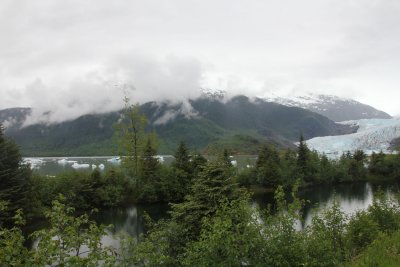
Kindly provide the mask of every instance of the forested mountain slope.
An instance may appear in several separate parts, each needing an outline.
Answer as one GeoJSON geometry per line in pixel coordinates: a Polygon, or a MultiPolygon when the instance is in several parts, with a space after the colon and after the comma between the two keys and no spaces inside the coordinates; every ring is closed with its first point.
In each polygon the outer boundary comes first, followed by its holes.
{"type": "MultiPolygon", "coordinates": [[[[154,130],[161,139],[159,153],[172,153],[180,140],[186,141],[191,148],[204,151],[215,149],[222,144],[239,153],[255,153],[258,145],[264,142],[270,142],[280,146],[292,146],[302,133],[306,139],[319,136],[336,135],[353,132],[354,128],[347,125],[337,124],[322,115],[297,107],[289,107],[275,103],[271,103],[260,99],[253,99],[243,96],[236,96],[227,101],[222,101],[215,98],[203,97],[182,103],[161,102],[163,103],[151,102],[141,105],[140,110],[149,118],[148,130],[154,130]]],[[[82,116],[74,120],[53,124],[37,124],[21,127],[21,118],[18,124],[9,123],[5,133],[14,138],[24,155],[36,156],[57,155],[109,155],[117,153],[112,138],[114,131],[113,125],[121,118],[121,112],[112,112],[104,114],[91,114],[82,116]]],[[[0,111],[0,118],[7,117],[9,122],[13,117],[9,109],[5,117],[5,111],[0,111]]],[[[16,116],[21,117],[22,110],[14,109],[16,116]]],[[[25,115],[29,115],[29,110],[24,110],[25,115]]]]}

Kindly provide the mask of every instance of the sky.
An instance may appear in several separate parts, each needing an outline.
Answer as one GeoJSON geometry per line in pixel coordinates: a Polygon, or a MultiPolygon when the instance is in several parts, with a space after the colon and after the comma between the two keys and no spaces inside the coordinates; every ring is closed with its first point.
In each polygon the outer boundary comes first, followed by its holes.
{"type": "Polygon", "coordinates": [[[198,96],[202,88],[223,89],[230,95],[241,94],[260,97],[273,95],[284,96],[302,95],[309,92],[351,98],[373,106],[395,116],[400,115],[400,74],[400,1],[396,0],[273,0],[145,0],[71,0],[67,1],[55,0],[1,0],[0,8],[0,109],[18,106],[34,107],[38,115],[51,110],[51,121],[71,119],[86,113],[100,113],[122,108],[124,95],[128,96],[132,103],[166,99],[180,101],[198,96]]]}

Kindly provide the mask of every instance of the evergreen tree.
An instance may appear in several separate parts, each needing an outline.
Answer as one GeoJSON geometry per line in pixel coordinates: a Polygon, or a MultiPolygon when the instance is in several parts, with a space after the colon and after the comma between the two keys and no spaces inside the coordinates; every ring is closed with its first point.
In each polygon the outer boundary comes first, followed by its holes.
{"type": "Polygon", "coordinates": [[[175,158],[175,160],[172,165],[175,169],[177,169],[187,172],[185,173],[189,173],[191,172],[191,168],[190,163],[191,157],[190,157],[188,149],[185,143],[186,142],[181,141],[176,152],[174,156],[175,158]]]}
{"type": "Polygon", "coordinates": [[[353,180],[360,180],[365,179],[366,175],[366,169],[364,165],[364,164],[366,157],[365,153],[361,150],[358,150],[354,152],[352,159],[350,162],[349,170],[348,171],[350,175],[351,175],[353,180]]]}
{"type": "Polygon", "coordinates": [[[174,185],[172,189],[176,191],[177,196],[174,196],[178,199],[182,199],[186,193],[187,193],[191,183],[192,174],[191,163],[191,158],[189,154],[185,143],[182,141],[179,145],[177,150],[175,154],[175,160],[172,164],[174,175],[175,176],[171,179],[175,179],[178,185],[174,185]]]}
{"type": "Polygon", "coordinates": [[[280,163],[280,158],[278,153],[276,149],[270,146],[264,145],[260,150],[256,164],[256,173],[257,179],[260,184],[264,186],[268,186],[275,187],[281,184],[280,163]]]}
{"type": "Polygon", "coordinates": [[[301,135],[300,138],[298,149],[297,163],[299,171],[301,175],[306,182],[308,182],[310,177],[308,165],[309,155],[310,152],[308,148],[306,143],[305,143],[303,135],[301,135]]]}
{"type": "Polygon", "coordinates": [[[374,152],[373,152],[370,158],[370,161],[368,167],[369,172],[374,175],[381,175],[385,176],[389,174],[390,174],[391,171],[388,163],[387,163],[385,154],[381,151],[378,154],[374,152]]]}
{"type": "Polygon", "coordinates": [[[159,178],[160,163],[157,157],[156,149],[153,147],[151,138],[148,136],[147,141],[142,154],[140,158],[140,182],[138,187],[140,194],[139,199],[145,201],[150,202],[154,202],[158,200],[158,194],[157,190],[161,188],[158,187],[159,182],[159,178]]]}
{"type": "Polygon", "coordinates": [[[348,171],[352,160],[352,156],[351,156],[350,152],[346,152],[348,153],[342,153],[342,154],[339,159],[336,163],[335,165],[335,169],[334,182],[338,182],[351,181],[352,177],[350,175],[348,171]]]}
{"type": "Polygon", "coordinates": [[[287,149],[285,152],[281,161],[280,171],[281,175],[282,182],[284,186],[285,187],[292,186],[299,177],[298,174],[299,176],[297,169],[297,155],[296,151],[291,149],[287,149]]]}
{"type": "Polygon", "coordinates": [[[153,147],[152,142],[150,138],[148,138],[141,157],[140,160],[141,175],[144,180],[143,182],[145,183],[149,181],[149,179],[154,178],[160,166],[160,163],[157,157],[156,149],[153,147]]]}
{"type": "Polygon", "coordinates": [[[226,148],[222,151],[222,155],[220,156],[221,160],[228,168],[233,167],[229,153],[227,149],[226,148]]]}
{"type": "Polygon", "coordinates": [[[209,216],[213,216],[219,207],[224,203],[238,198],[240,194],[236,183],[234,182],[230,171],[221,161],[217,160],[206,164],[196,180],[195,179],[191,189],[191,193],[186,196],[184,202],[179,204],[173,204],[171,213],[173,225],[177,227],[175,232],[171,235],[170,250],[169,254],[175,256],[182,253],[184,246],[189,242],[196,240],[200,235],[202,219],[209,216]]]}
{"type": "Polygon", "coordinates": [[[190,167],[192,174],[192,178],[197,178],[199,174],[203,169],[207,163],[207,159],[202,155],[198,152],[194,152],[191,158],[190,167]]]}
{"type": "Polygon", "coordinates": [[[334,180],[335,179],[334,174],[334,168],[332,164],[329,160],[325,154],[323,154],[320,158],[319,166],[319,170],[318,174],[320,178],[321,182],[326,183],[332,183],[334,180]]]}
{"type": "Polygon", "coordinates": [[[22,208],[27,208],[29,195],[29,190],[28,186],[31,173],[29,168],[30,167],[22,164],[22,158],[19,152],[19,150],[15,143],[5,137],[3,131],[2,125],[0,123],[0,202],[4,201],[8,203],[8,213],[4,212],[0,213],[0,220],[7,221],[11,218],[10,214],[14,214],[17,209],[22,208]]]}

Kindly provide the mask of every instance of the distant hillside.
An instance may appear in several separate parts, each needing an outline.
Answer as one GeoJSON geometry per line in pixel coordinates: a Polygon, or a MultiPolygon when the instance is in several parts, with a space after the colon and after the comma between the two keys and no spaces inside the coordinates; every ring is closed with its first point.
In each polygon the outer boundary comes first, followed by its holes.
{"type": "Polygon", "coordinates": [[[391,119],[390,115],[382,111],[376,109],[370,106],[351,99],[340,98],[340,97],[329,95],[319,95],[309,94],[304,96],[296,96],[291,98],[271,97],[266,98],[267,101],[279,103],[287,106],[304,108],[320,114],[336,122],[342,121],[364,119],[391,119]]]}
{"type": "MultiPolygon", "coordinates": [[[[159,153],[173,153],[181,139],[186,141],[191,148],[203,151],[210,152],[222,146],[227,147],[238,153],[255,153],[261,143],[268,142],[281,146],[292,146],[302,133],[306,139],[318,136],[335,135],[349,133],[355,130],[349,126],[337,124],[322,115],[303,109],[295,107],[289,107],[274,103],[270,103],[260,99],[250,99],[244,96],[237,96],[224,103],[214,98],[205,97],[178,104],[149,102],[141,106],[141,110],[148,117],[150,122],[148,130],[155,130],[162,141],[159,153]]],[[[112,138],[114,131],[113,126],[120,117],[119,111],[106,114],[86,115],[71,121],[49,125],[37,124],[20,129],[13,127],[6,128],[6,134],[14,138],[24,154],[32,156],[61,155],[109,155],[117,153],[112,138]]],[[[17,115],[22,112],[15,109],[17,115]]],[[[8,110],[8,117],[12,116],[8,110]]],[[[6,113],[0,112],[0,116],[6,113]]]]}

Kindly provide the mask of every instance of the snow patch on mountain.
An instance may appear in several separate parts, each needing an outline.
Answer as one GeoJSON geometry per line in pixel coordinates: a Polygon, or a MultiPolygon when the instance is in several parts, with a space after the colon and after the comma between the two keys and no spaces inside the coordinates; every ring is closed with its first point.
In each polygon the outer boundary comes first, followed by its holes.
{"type": "Polygon", "coordinates": [[[330,95],[321,95],[310,93],[303,95],[290,95],[280,96],[272,94],[264,95],[263,97],[266,101],[278,103],[290,107],[298,107],[310,110],[325,116],[334,121],[340,121],[364,119],[378,118],[381,119],[388,119],[392,117],[384,112],[376,109],[370,106],[351,99],[330,95]]]}
{"type": "Polygon", "coordinates": [[[348,151],[353,152],[357,150],[362,150],[367,154],[372,154],[372,152],[378,152],[382,151],[385,153],[394,153],[390,149],[390,142],[394,139],[400,137],[400,119],[365,119],[342,122],[342,124],[357,126],[358,128],[357,132],[352,134],[336,136],[317,137],[306,141],[309,148],[325,154],[332,158],[337,158],[348,151]]]}
{"type": "Polygon", "coordinates": [[[204,97],[212,98],[217,99],[223,99],[227,94],[228,93],[224,90],[215,88],[201,88],[201,96],[204,97]]]}

